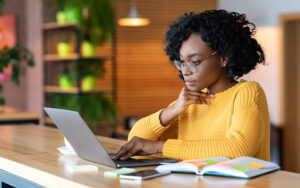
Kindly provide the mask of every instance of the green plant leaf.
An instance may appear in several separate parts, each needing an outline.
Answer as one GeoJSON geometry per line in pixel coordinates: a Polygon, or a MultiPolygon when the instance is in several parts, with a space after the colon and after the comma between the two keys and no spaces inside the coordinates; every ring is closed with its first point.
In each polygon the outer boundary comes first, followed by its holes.
{"type": "Polygon", "coordinates": [[[16,63],[19,63],[20,59],[20,54],[21,50],[18,45],[16,45],[10,49],[9,54],[9,55],[11,59],[16,61],[16,63]]]}
{"type": "Polygon", "coordinates": [[[109,0],[66,0],[62,1],[56,0],[52,0],[58,7],[62,9],[69,8],[76,8],[80,13],[78,16],[77,26],[79,29],[83,39],[88,40],[96,45],[105,41],[110,41],[111,37],[114,26],[114,12],[109,0]]]}
{"type": "Polygon", "coordinates": [[[106,72],[104,65],[104,62],[100,60],[96,60],[90,59],[92,60],[87,60],[80,62],[82,63],[82,67],[81,71],[82,77],[87,76],[94,76],[99,78],[103,77],[103,76],[106,72]]]}
{"type": "Polygon", "coordinates": [[[100,121],[104,121],[107,126],[116,126],[116,121],[117,109],[115,104],[113,100],[103,94],[99,95],[95,94],[83,94],[79,95],[75,94],[50,94],[46,99],[47,105],[52,107],[65,109],[78,111],[92,129],[95,129],[98,125],[100,121]]]}
{"type": "Polygon", "coordinates": [[[0,97],[0,105],[3,106],[5,105],[5,99],[2,97],[0,97]]]}
{"type": "Polygon", "coordinates": [[[10,65],[12,65],[12,81],[18,85],[19,85],[20,64],[21,61],[25,61],[30,66],[34,66],[34,61],[32,53],[26,48],[21,48],[18,44],[9,49],[6,45],[3,49],[0,50],[0,72],[3,72],[3,68],[7,67],[10,65]]]}
{"type": "Polygon", "coordinates": [[[11,78],[13,82],[15,82],[18,86],[19,84],[19,66],[15,64],[13,64],[12,69],[13,74],[12,72],[12,78],[11,78]]]}
{"type": "Polygon", "coordinates": [[[0,0],[0,15],[2,15],[2,6],[3,6],[5,1],[4,0],[0,0]]]}

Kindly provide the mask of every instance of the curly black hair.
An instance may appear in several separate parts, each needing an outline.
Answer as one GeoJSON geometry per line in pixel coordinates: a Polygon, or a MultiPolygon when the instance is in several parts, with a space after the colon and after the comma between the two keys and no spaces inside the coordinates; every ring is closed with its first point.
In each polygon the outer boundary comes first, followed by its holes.
{"type": "MultiPolygon", "coordinates": [[[[227,76],[231,82],[232,81],[248,73],[255,68],[258,63],[263,63],[265,59],[264,53],[261,47],[253,36],[255,34],[256,28],[254,24],[246,20],[246,15],[235,12],[228,12],[224,10],[208,10],[198,14],[190,13],[186,13],[182,16],[178,18],[178,20],[170,25],[168,30],[165,35],[165,41],[167,44],[165,51],[168,56],[170,61],[179,60],[179,51],[183,42],[187,40],[192,33],[196,33],[200,35],[202,39],[212,50],[217,51],[218,55],[223,55],[227,60],[227,64],[226,68],[227,72],[227,76]]],[[[181,79],[182,75],[180,75],[181,79]]]]}

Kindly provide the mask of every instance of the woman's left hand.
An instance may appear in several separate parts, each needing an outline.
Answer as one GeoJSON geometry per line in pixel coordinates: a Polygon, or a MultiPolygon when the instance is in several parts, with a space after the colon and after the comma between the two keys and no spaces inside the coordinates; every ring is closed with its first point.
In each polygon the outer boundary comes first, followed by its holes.
{"type": "Polygon", "coordinates": [[[134,136],[129,142],[122,146],[120,150],[112,156],[112,159],[117,160],[117,159],[126,160],[130,158],[130,157],[134,155],[138,155],[142,156],[155,154],[163,152],[162,151],[163,145],[165,141],[157,141],[149,140],[134,136]]]}

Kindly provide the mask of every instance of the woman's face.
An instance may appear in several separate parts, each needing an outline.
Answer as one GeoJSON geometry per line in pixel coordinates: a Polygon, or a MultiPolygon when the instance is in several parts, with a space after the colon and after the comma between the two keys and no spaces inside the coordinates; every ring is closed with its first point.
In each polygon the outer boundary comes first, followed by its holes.
{"type": "Polygon", "coordinates": [[[185,62],[192,62],[198,64],[196,67],[196,72],[194,73],[187,69],[186,65],[182,68],[182,72],[184,79],[185,83],[189,90],[194,91],[200,91],[205,88],[208,88],[212,93],[213,88],[221,83],[226,79],[227,80],[226,76],[226,72],[224,67],[226,66],[225,61],[216,53],[210,49],[208,45],[204,42],[199,34],[193,33],[187,40],[183,42],[180,51],[180,55],[181,59],[185,62]]]}

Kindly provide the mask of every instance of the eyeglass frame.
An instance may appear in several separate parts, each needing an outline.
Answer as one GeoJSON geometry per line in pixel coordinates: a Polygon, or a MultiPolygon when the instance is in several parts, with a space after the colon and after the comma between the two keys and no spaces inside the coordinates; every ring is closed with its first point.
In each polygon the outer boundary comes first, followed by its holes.
{"type": "Polygon", "coordinates": [[[182,69],[185,65],[186,66],[188,70],[194,73],[198,72],[197,71],[197,66],[201,63],[206,60],[210,57],[215,55],[218,52],[216,51],[213,52],[209,55],[205,57],[205,58],[201,60],[199,64],[196,65],[195,63],[191,62],[186,62],[182,60],[178,61],[179,60],[174,60],[173,62],[178,70],[182,71],[182,69]],[[192,70],[193,69],[195,70],[192,70]]]}

